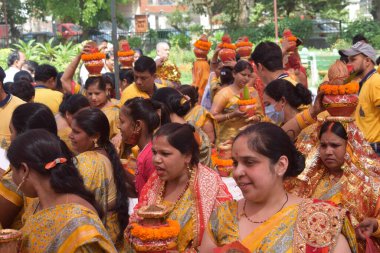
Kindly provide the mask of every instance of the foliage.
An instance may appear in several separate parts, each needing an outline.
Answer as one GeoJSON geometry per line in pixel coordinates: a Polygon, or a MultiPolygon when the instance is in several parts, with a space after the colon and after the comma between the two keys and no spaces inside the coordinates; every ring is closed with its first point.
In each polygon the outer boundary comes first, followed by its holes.
{"type": "Polygon", "coordinates": [[[141,38],[136,36],[137,37],[132,37],[128,38],[128,41],[131,48],[141,48],[142,46],[142,40],[141,38]]]}
{"type": "Polygon", "coordinates": [[[2,67],[4,71],[5,70],[8,68],[7,61],[8,57],[12,50],[13,49],[7,48],[2,48],[4,49],[0,49],[0,67],[2,67]]]}
{"type": "Polygon", "coordinates": [[[66,44],[62,44],[54,45],[53,39],[51,39],[45,43],[37,43],[33,40],[26,43],[20,40],[15,46],[17,48],[25,54],[27,59],[35,61],[39,63],[47,63],[52,65],[56,67],[58,71],[63,71],[75,56],[79,53],[79,49],[81,48],[81,44],[74,45],[70,42],[66,44]]]}
{"type": "Polygon", "coordinates": [[[176,30],[181,33],[185,33],[187,31],[189,24],[192,20],[192,19],[189,12],[181,11],[177,8],[174,12],[171,13],[167,16],[169,24],[176,30]]]}
{"type": "MultiPolygon", "coordinates": [[[[271,41],[275,37],[274,30],[274,23],[270,22],[262,26],[250,27],[229,27],[226,31],[231,37],[234,42],[240,37],[244,35],[249,37],[251,41],[256,44],[262,41],[270,39],[271,41]]],[[[286,28],[292,29],[293,34],[302,39],[309,38],[312,32],[312,20],[302,20],[299,18],[285,18],[278,21],[279,26],[279,37],[283,36],[282,35],[282,31],[286,28]]]]}
{"type": "Polygon", "coordinates": [[[338,39],[333,45],[332,43],[331,49],[338,49],[336,50],[345,49],[351,47],[351,42],[347,40],[342,39],[338,39]]]}
{"type": "Polygon", "coordinates": [[[21,40],[19,40],[17,44],[14,44],[15,47],[26,55],[26,59],[35,61],[39,61],[40,59],[37,53],[36,55],[37,50],[38,52],[38,46],[35,42],[35,40],[30,40],[29,42],[25,42],[21,40]]]}
{"type": "Polygon", "coordinates": [[[169,37],[169,41],[171,46],[173,47],[177,47],[181,49],[187,49],[191,46],[190,45],[191,38],[185,34],[181,33],[177,34],[171,34],[169,37]]]}
{"type": "Polygon", "coordinates": [[[380,34],[380,25],[379,21],[365,20],[361,19],[363,20],[358,20],[353,22],[348,25],[345,32],[343,37],[347,40],[351,41],[354,36],[358,34],[360,34],[364,35],[375,48],[380,48],[380,41],[376,36],[380,34]]]}

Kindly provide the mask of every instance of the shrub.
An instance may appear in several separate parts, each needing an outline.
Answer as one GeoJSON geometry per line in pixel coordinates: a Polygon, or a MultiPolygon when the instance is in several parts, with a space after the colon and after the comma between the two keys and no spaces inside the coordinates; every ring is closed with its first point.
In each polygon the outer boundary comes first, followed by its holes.
{"type": "Polygon", "coordinates": [[[128,41],[131,48],[141,48],[142,46],[142,39],[139,37],[132,37],[128,38],[128,41]]]}
{"type": "Polygon", "coordinates": [[[11,49],[9,48],[3,48],[5,49],[0,49],[0,65],[5,71],[8,67],[7,62],[8,57],[11,52],[11,49]]]}
{"type": "Polygon", "coordinates": [[[368,20],[358,20],[349,24],[346,29],[344,33],[344,38],[350,42],[355,35],[360,34],[364,35],[375,48],[380,48],[380,39],[378,36],[380,33],[380,24],[378,21],[368,20]]]}
{"type": "Polygon", "coordinates": [[[346,49],[350,47],[351,47],[351,42],[344,39],[338,39],[333,45],[332,43],[331,49],[335,49],[339,50],[342,49],[346,49]]]}
{"type": "Polygon", "coordinates": [[[191,38],[185,34],[181,33],[177,34],[170,34],[169,37],[169,41],[171,46],[174,47],[178,47],[182,49],[188,49],[190,48],[190,44],[191,38]]]}

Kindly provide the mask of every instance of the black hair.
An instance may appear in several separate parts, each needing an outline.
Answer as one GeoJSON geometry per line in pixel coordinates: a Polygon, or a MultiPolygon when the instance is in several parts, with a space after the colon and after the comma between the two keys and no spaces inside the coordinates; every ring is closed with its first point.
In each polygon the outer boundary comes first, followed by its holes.
{"type": "Polygon", "coordinates": [[[0,81],[2,85],[4,81],[6,75],[5,72],[1,66],[0,67],[0,81]]]}
{"type": "Polygon", "coordinates": [[[20,81],[16,81],[9,87],[8,92],[17,97],[21,99],[26,102],[29,102],[35,95],[35,89],[32,84],[28,81],[24,80],[18,80],[20,81]]]}
{"type": "Polygon", "coordinates": [[[10,93],[9,92],[10,87],[13,85],[13,82],[7,82],[3,84],[3,88],[6,93],[10,93]]]}
{"type": "Polygon", "coordinates": [[[140,57],[143,56],[144,56],[142,49],[138,48],[134,48],[136,49],[132,49],[136,52],[139,53],[140,57]]]}
{"type": "Polygon", "coordinates": [[[61,143],[58,137],[44,129],[34,129],[18,135],[11,143],[7,153],[7,158],[15,169],[18,170],[22,163],[26,163],[28,167],[44,177],[48,176],[50,179],[50,184],[55,192],[63,194],[68,193],[77,195],[84,199],[94,206],[101,217],[103,214],[95,200],[94,195],[86,189],[82,177],[73,163],[73,159],[72,154],[66,152],[62,148],[61,143]],[[66,158],[65,162],[56,165],[50,169],[45,169],[46,164],[53,161],[58,158],[66,158]]]}
{"type": "Polygon", "coordinates": [[[181,85],[178,89],[183,95],[187,95],[190,99],[191,105],[191,107],[193,107],[197,104],[199,99],[198,88],[190,85],[181,85]]]}
{"type": "Polygon", "coordinates": [[[267,41],[268,42],[262,42],[257,45],[251,55],[251,59],[255,62],[256,65],[261,64],[267,69],[272,72],[283,69],[283,64],[282,57],[283,57],[281,48],[275,43],[267,41]]]}
{"type": "Polygon", "coordinates": [[[376,61],[376,65],[380,65],[380,57],[378,57],[376,61]]]}
{"type": "Polygon", "coordinates": [[[191,107],[190,100],[187,101],[181,93],[175,89],[170,87],[164,87],[159,89],[153,94],[152,99],[162,103],[163,104],[164,104],[169,114],[174,113],[179,116],[183,117],[190,111],[191,107]]]}
{"type": "Polygon", "coordinates": [[[12,115],[11,122],[18,135],[28,130],[41,128],[47,130],[53,134],[57,135],[57,126],[54,115],[51,111],[46,105],[38,103],[26,103],[17,107],[14,111],[12,115]]]}
{"type": "Polygon", "coordinates": [[[121,113],[124,113],[126,109],[129,116],[135,121],[140,120],[144,122],[150,135],[153,134],[154,130],[159,127],[160,123],[160,118],[156,110],[159,109],[159,106],[151,100],[138,97],[131,99],[127,100],[122,108],[121,113]]]}
{"type": "Polygon", "coordinates": [[[28,71],[32,74],[35,74],[35,71],[38,66],[38,63],[34,61],[30,60],[29,60],[25,61],[25,62],[23,66],[25,66],[27,70],[30,70],[28,71]]]}
{"type": "Polygon", "coordinates": [[[239,73],[247,69],[252,73],[253,71],[252,65],[247,61],[243,60],[239,60],[241,61],[238,61],[235,65],[233,69],[234,73],[239,73]]]}
{"type": "Polygon", "coordinates": [[[119,73],[119,77],[120,81],[125,80],[126,80],[128,84],[132,84],[134,81],[134,73],[133,69],[120,69],[119,73]]]}
{"type": "Polygon", "coordinates": [[[271,164],[276,164],[281,156],[286,156],[288,160],[288,167],[285,173],[284,177],[293,177],[297,176],[304,170],[305,164],[305,159],[303,155],[296,148],[294,144],[284,130],[278,126],[274,124],[266,122],[262,122],[254,125],[251,125],[241,132],[236,136],[234,142],[238,139],[243,136],[248,138],[247,143],[248,148],[252,151],[256,152],[268,158],[271,162],[271,164]]]}
{"type": "Polygon", "coordinates": [[[346,131],[343,125],[339,122],[333,122],[327,121],[322,124],[319,134],[319,139],[321,139],[322,135],[329,130],[336,135],[345,140],[348,140],[348,136],[346,131]]]}
{"type": "Polygon", "coordinates": [[[12,50],[12,51],[8,56],[7,64],[9,68],[11,66],[18,60],[20,60],[19,50],[12,50]]]}
{"type": "Polygon", "coordinates": [[[94,85],[98,85],[98,88],[101,90],[106,91],[106,83],[107,83],[104,77],[102,76],[98,76],[100,77],[90,77],[86,80],[85,85],[85,89],[87,90],[90,86],[94,85]]]}
{"type": "Polygon", "coordinates": [[[115,74],[110,72],[109,72],[102,74],[102,78],[103,78],[106,84],[111,84],[112,89],[115,90],[115,74]]]}
{"type": "MultiPolygon", "coordinates": [[[[14,111],[11,118],[11,122],[15,130],[17,135],[21,134],[28,131],[32,129],[43,129],[57,136],[57,126],[55,118],[52,112],[46,105],[38,103],[24,103],[26,104],[19,105],[14,111]]],[[[64,141],[60,140],[61,149],[67,154],[71,154],[72,153],[64,141]]]]}
{"type": "Polygon", "coordinates": [[[368,41],[366,37],[362,34],[356,34],[352,39],[352,45],[353,45],[360,41],[365,41],[363,42],[368,43],[368,41]]]}
{"type": "Polygon", "coordinates": [[[191,154],[191,162],[190,160],[191,165],[196,166],[199,162],[199,146],[195,136],[195,128],[189,124],[172,123],[168,123],[160,127],[154,135],[154,139],[160,136],[165,136],[169,144],[176,149],[182,154],[191,154]]]}
{"type": "Polygon", "coordinates": [[[276,79],[271,82],[265,87],[264,92],[270,97],[276,101],[280,101],[283,96],[285,98],[287,103],[292,107],[296,109],[302,105],[307,105],[312,103],[312,93],[305,87],[299,83],[295,86],[287,80],[281,79],[276,79]]]}
{"type": "Polygon", "coordinates": [[[74,114],[81,109],[86,107],[90,107],[90,103],[86,97],[80,94],[65,94],[59,108],[59,111],[62,116],[65,116],[66,111],[67,112],[73,115],[74,114]]]}
{"type": "Polygon", "coordinates": [[[123,232],[128,224],[129,216],[128,212],[129,206],[126,182],[125,181],[126,176],[118,154],[114,146],[109,139],[110,128],[108,120],[105,114],[99,108],[89,108],[87,109],[83,109],[79,111],[74,115],[73,119],[80,128],[90,136],[99,135],[97,143],[99,147],[104,149],[112,165],[114,179],[117,191],[116,196],[116,204],[114,209],[117,213],[120,232],[118,236],[118,240],[123,239],[123,232]]]}
{"type": "Polygon", "coordinates": [[[147,71],[152,75],[154,75],[156,72],[156,65],[155,61],[151,58],[147,56],[141,56],[134,64],[134,71],[139,72],[143,72],[147,71]]]}
{"type": "Polygon", "coordinates": [[[57,78],[58,73],[55,67],[51,65],[47,64],[42,64],[37,67],[35,73],[35,79],[36,83],[38,81],[45,82],[49,80],[51,78],[57,78]]]}
{"type": "Polygon", "coordinates": [[[30,82],[28,83],[33,83],[34,81],[33,77],[32,76],[29,72],[24,70],[21,70],[17,72],[14,77],[14,83],[19,82],[17,81],[24,80],[30,82]]]}
{"type": "Polygon", "coordinates": [[[106,59],[109,59],[114,56],[114,55],[113,51],[108,51],[106,54],[106,59]]]}
{"type": "Polygon", "coordinates": [[[223,66],[220,71],[220,79],[221,85],[229,85],[233,83],[234,81],[233,73],[233,69],[231,67],[227,66],[223,66]]]}
{"type": "Polygon", "coordinates": [[[57,74],[56,81],[56,90],[61,91],[63,90],[62,82],[61,79],[64,73],[65,72],[60,72],[57,74]]]}

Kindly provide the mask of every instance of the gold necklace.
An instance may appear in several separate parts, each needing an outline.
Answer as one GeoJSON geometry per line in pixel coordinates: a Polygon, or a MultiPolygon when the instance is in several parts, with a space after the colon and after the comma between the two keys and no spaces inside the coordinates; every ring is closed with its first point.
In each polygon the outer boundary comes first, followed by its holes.
{"type": "MultiPolygon", "coordinates": [[[[270,217],[262,221],[254,221],[249,218],[246,213],[246,206],[247,200],[245,199],[243,207],[243,211],[242,215],[244,215],[248,221],[250,221],[252,223],[257,224],[261,224],[267,221],[270,217]]],[[[281,207],[274,215],[280,212],[284,207],[288,201],[288,195],[286,191],[286,199],[285,201],[281,207]]]]}
{"type": "MultiPolygon", "coordinates": [[[[189,187],[193,182],[195,177],[195,169],[193,168],[190,173],[190,177],[186,184],[185,188],[183,190],[180,195],[179,195],[174,203],[173,208],[174,211],[183,196],[189,187]]],[[[160,203],[162,204],[164,200],[164,194],[166,186],[166,182],[164,182],[161,187],[158,199],[157,199],[159,204],[160,203]]]]}

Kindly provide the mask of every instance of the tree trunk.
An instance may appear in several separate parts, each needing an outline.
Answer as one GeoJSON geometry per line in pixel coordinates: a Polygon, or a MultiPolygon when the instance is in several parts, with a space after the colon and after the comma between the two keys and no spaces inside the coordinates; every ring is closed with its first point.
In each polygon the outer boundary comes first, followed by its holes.
{"type": "Polygon", "coordinates": [[[372,3],[372,9],[371,14],[373,15],[374,19],[375,20],[380,21],[380,0],[373,0],[372,3]]]}

